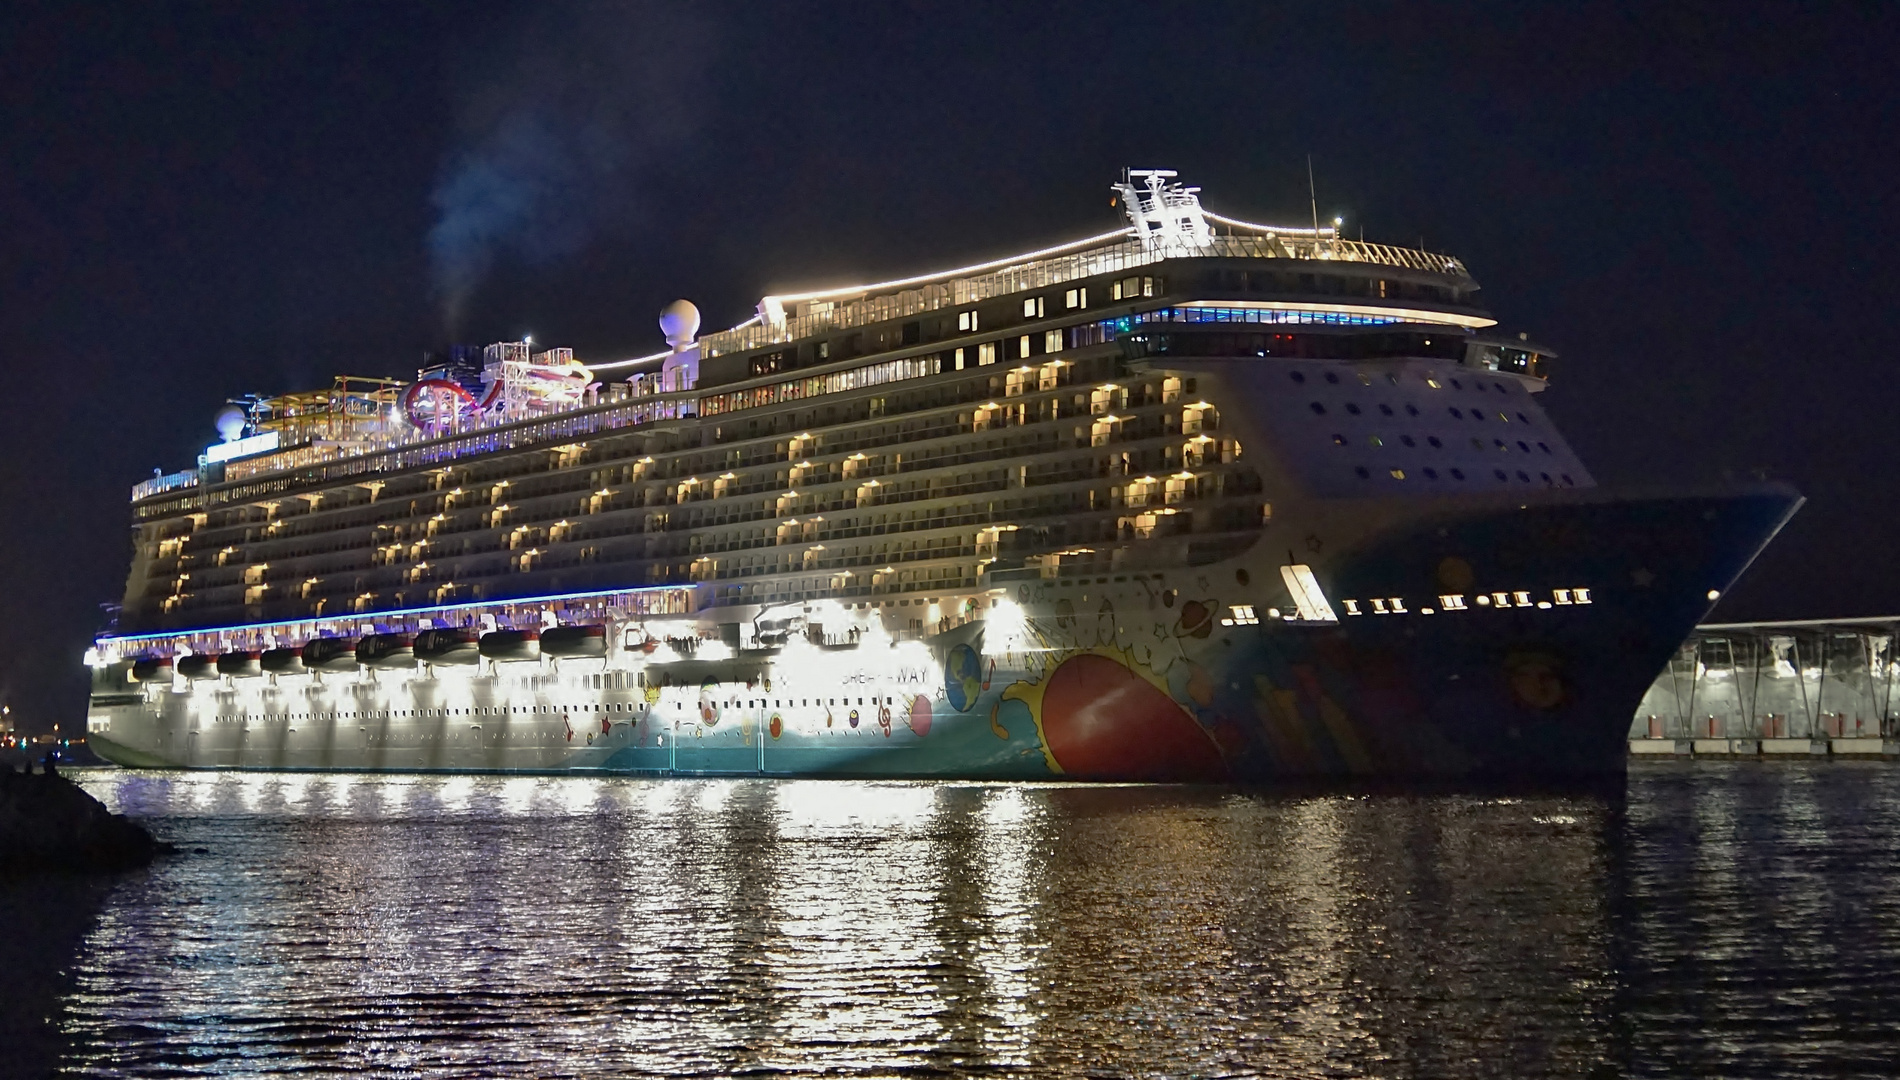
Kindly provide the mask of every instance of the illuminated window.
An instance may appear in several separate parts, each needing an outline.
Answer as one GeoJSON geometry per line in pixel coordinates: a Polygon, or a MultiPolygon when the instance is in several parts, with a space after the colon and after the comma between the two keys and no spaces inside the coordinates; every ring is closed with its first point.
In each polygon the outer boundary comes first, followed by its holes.
{"type": "Polygon", "coordinates": [[[978,363],[980,367],[997,363],[997,347],[995,343],[984,343],[978,346],[978,363]]]}
{"type": "Polygon", "coordinates": [[[1389,471],[1389,475],[1396,480],[1405,480],[1405,474],[1402,469],[1394,468],[1389,471]]]}
{"type": "Polygon", "coordinates": [[[1382,439],[1378,435],[1369,436],[1369,444],[1375,447],[1379,447],[1383,445],[1382,439]]]}
{"type": "Polygon", "coordinates": [[[1068,289],[1065,295],[1065,307],[1072,310],[1087,307],[1087,288],[1068,289]]]}
{"type": "Polygon", "coordinates": [[[1339,446],[1343,446],[1347,445],[1347,439],[1341,434],[1336,433],[1332,437],[1334,443],[1339,446]]]}
{"type": "Polygon", "coordinates": [[[1061,351],[1064,346],[1063,331],[1058,329],[1044,332],[1044,353],[1053,353],[1061,351]]]}
{"type": "Polygon", "coordinates": [[[978,328],[978,313],[974,310],[968,310],[958,313],[958,328],[960,332],[975,332],[978,328]]]}
{"type": "Polygon", "coordinates": [[[1031,340],[1031,336],[1024,335],[1019,338],[1018,345],[1019,358],[1027,358],[1032,355],[1031,340]]]}

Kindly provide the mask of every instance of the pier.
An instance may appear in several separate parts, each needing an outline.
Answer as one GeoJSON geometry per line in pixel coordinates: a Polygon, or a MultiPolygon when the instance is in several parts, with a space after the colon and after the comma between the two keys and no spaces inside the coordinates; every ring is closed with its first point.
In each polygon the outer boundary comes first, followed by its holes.
{"type": "Polygon", "coordinates": [[[1632,756],[1807,757],[1823,756],[1900,758],[1900,726],[1895,717],[1897,676],[1895,642],[1900,633],[1900,616],[1867,618],[1703,625],[1696,629],[1647,692],[1633,719],[1629,737],[1632,756]]]}

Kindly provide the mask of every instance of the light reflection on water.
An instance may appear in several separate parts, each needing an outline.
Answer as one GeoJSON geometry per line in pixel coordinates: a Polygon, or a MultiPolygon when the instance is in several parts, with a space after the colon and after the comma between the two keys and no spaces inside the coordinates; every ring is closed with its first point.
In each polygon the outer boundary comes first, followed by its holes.
{"type": "Polygon", "coordinates": [[[1899,769],[1639,769],[1627,799],[1450,795],[1276,795],[1198,788],[723,780],[104,772],[82,781],[100,798],[191,850],[117,886],[83,950],[64,1021],[73,1071],[112,1075],[340,1071],[433,1075],[1040,1073],[1118,1075],[1878,1074],[1900,1045],[1877,1018],[1900,1002],[1899,769]]]}

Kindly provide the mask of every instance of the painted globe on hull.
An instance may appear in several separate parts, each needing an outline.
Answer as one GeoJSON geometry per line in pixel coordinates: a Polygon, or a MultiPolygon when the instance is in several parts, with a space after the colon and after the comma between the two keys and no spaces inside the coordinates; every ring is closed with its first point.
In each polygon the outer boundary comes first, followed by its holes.
{"type": "Polygon", "coordinates": [[[945,660],[944,680],[947,700],[953,708],[960,712],[967,711],[974,706],[982,690],[981,669],[981,658],[972,647],[966,644],[959,644],[950,649],[945,660]]]}

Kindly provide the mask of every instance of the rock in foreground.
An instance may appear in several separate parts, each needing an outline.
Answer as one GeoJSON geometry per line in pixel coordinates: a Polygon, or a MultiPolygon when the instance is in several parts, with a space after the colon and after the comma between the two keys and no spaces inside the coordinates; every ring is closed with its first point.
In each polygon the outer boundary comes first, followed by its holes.
{"type": "Polygon", "coordinates": [[[78,872],[110,872],[146,865],[159,853],[171,850],[138,824],[108,811],[106,807],[62,775],[23,774],[7,769],[0,771],[0,875],[43,870],[78,872]]]}

